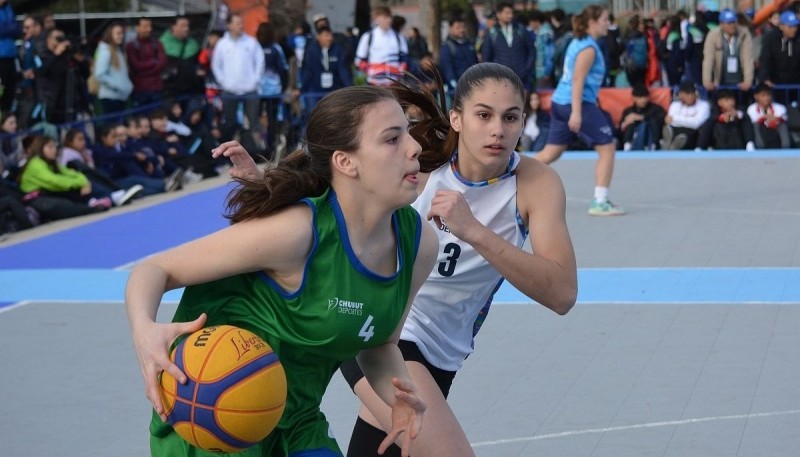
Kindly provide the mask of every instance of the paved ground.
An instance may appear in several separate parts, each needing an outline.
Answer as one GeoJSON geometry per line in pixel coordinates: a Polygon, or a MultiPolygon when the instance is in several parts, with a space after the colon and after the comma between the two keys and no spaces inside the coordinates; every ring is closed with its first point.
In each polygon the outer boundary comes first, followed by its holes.
{"type": "MultiPolygon", "coordinates": [[[[514,289],[504,288],[476,342],[477,348],[455,381],[450,400],[479,457],[522,456],[698,456],[787,456],[800,454],[800,306],[800,199],[800,156],[795,151],[754,154],[631,154],[618,161],[611,197],[631,212],[626,217],[599,219],[585,215],[592,188],[592,155],[573,154],[555,165],[567,187],[569,224],[579,261],[581,284],[579,303],[567,316],[559,317],[534,304],[524,303],[514,289]]],[[[41,256],[41,242],[61,239],[73,227],[49,227],[0,243],[0,405],[0,439],[3,456],[137,456],[147,454],[147,423],[149,414],[119,294],[129,260],[106,268],[77,267],[61,270],[10,267],[26,255],[41,256]]],[[[357,403],[338,376],[322,404],[342,445],[347,445],[357,403]]],[[[159,316],[168,319],[175,307],[169,296],[159,316]]],[[[129,208],[130,217],[149,214],[145,204],[129,208]]],[[[119,239],[136,243],[136,234],[121,231],[119,239]]]]}

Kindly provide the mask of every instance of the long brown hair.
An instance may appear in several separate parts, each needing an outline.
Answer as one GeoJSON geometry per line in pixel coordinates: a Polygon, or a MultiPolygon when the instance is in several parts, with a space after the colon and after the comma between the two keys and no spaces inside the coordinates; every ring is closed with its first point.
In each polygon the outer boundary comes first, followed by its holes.
{"type": "Polygon", "coordinates": [[[115,68],[120,68],[120,63],[122,51],[120,47],[114,43],[113,38],[113,30],[116,26],[122,28],[124,34],[124,28],[122,24],[117,22],[112,22],[105,30],[102,37],[102,41],[109,45],[110,50],[111,60],[111,65],[115,68]]]}
{"type": "Polygon", "coordinates": [[[51,142],[58,146],[56,140],[51,137],[44,135],[36,135],[31,143],[30,150],[29,159],[25,166],[26,166],[30,163],[30,159],[34,157],[39,157],[44,160],[50,170],[54,173],[60,173],[60,171],[57,160],[52,160],[44,156],[44,147],[51,142]]]}
{"type": "MultiPolygon", "coordinates": [[[[402,107],[416,106],[426,114],[425,118],[412,124],[410,133],[422,147],[422,152],[419,157],[421,172],[431,172],[449,160],[458,145],[459,135],[451,126],[443,98],[438,102],[431,93],[409,83],[399,83],[391,88],[402,107]]],[[[458,112],[463,112],[465,100],[469,98],[477,88],[481,87],[487,80],[506,81],[516,88],[520,95],[521,100],[525,101],[525,91],[521,80],[509,67],[495,63],[485,62],[470,66],[458,80],[452,100],[451,109],[458,112]]],[[[444,94],[440,75],[434,68],[425,69],[434,76],[439,87],[439,93],[444,94]]]]}
{"type": "Polygon", "coordinates": [[[585,38],[588,34],[589,20],[598,20],[607,9],[605,6],[599,5],[588,5],[578,14],[572,16],[572,31],[574,37],[580,39],[585,38]]]}
{"type": "Polygon", "coordinates": [[[349,152],[357,150],[361,140],[360,129],[366,114],[371,106],[385,100],[395,101],[395,97],[387,89],[371,86],[355,86],[336,90],[327,95],[314,106],[308,121],[303,148],[293,152],[277,164],[266,169],[261,179],[252,180],[236,179],[239,185],[229,195],[226,217],[233,223],[265,216],[295,203],[302,198],[321,195],[331,184],[332,174],[330,161],[334,150],[349,152]]]}

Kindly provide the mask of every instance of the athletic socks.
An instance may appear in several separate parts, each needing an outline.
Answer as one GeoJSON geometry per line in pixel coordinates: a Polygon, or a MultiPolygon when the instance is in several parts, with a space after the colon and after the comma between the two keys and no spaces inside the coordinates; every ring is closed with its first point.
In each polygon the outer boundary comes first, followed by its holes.
{"type": "Polygon", "coordinates": [[[596,202],[603,202],[607,200],[608,198],[608,187],[598,186],[596,186],[594,190],[594,198],[596,202]]]}

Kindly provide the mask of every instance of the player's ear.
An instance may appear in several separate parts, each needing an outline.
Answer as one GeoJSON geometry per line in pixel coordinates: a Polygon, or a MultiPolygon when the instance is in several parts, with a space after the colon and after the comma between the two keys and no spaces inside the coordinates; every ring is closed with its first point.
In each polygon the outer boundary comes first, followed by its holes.
{"type": "Polygon", "coordinates": [[[331,159],[331,163],[334,170],[349,177],[354,178],[358,176],[358,162],[354,154],[345,152],[340,150],[335,150],[332,155],[331,159]]]}
{"type": "Polygon", "coordinates": [[[449,113],[450,120],[450,124],[454,131],[460,133],[462,126],[462,114],[455,110],[450,110],[449,113]]]}

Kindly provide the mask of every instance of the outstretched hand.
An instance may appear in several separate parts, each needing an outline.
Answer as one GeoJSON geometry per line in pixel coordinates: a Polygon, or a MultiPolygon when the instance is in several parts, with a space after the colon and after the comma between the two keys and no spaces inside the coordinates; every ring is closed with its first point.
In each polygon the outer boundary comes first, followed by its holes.
{"type": "Polygon", "coordinates": [[[171,345],[178,336],[188,333],[192,333],[203,328],[207,319],[206,314],[202,314],[192,322],[162,324],[154,322],[148,323],[145,327],[139,326],[133,334],[134,344],[141,370],[145,383],[145,390],[146,396],[151,402],[155,410],[165,423],[167,419],[160,394],[159,376],[162,371],[166,371],[182,384],[187,382],[186,376],[169,357],[169,350],[171,345]]]}
{"type": "Polygon", "coordinates": [[[254,180],[259,178],[260,172],[253,158],[241,144],[235,141],[230,141],[222,144],[212,150],[212,158],[218,158],[222,156],[229,158],[234,166],[229,171],[229,175],[234,178],[238,178],[248,180],[254,180]]]}
{"type": "Polygon", "coordinates": [[[404,381],[397,378],[393,378],[392,383],[398,389],[395,393],[395,401],[392,407],[392,427],[378,449],[378,453],[382,455],[390,445],[394,443],[402,433],[401,453],[403,457],[408,457],[411,445],[411,440],[416,438],[421,428],[424,412],[426,408],[424,401],[415,395],[413,384],[409,381],[404,381]]]}

